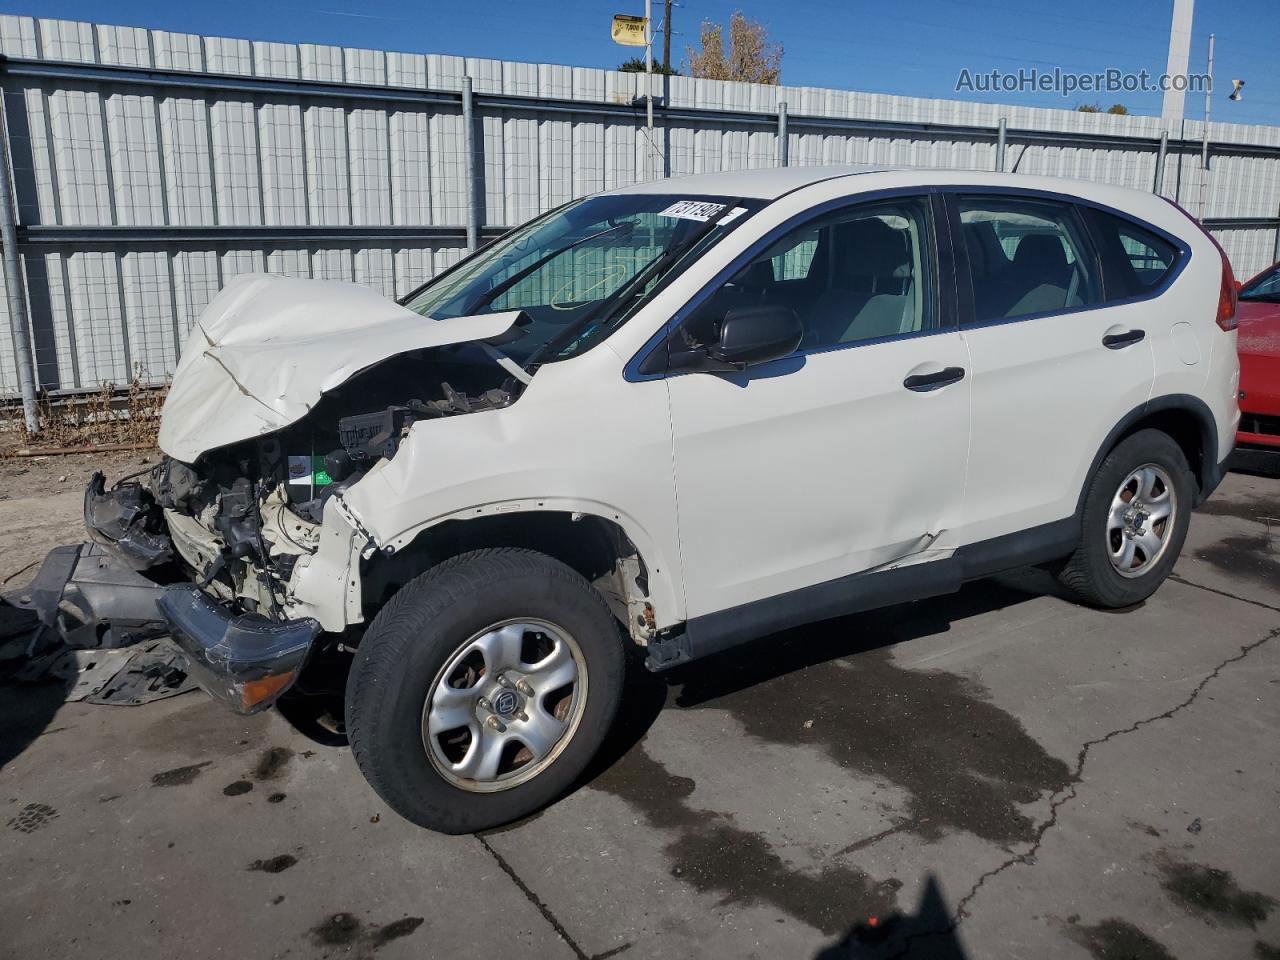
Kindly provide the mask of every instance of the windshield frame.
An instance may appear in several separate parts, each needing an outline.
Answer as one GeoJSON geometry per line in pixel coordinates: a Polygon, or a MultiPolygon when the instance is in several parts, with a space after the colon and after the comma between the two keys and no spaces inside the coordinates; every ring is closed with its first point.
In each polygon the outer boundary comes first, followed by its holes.
{"type": "MultiPolygon", "coordinates": [[[[682,202],[719,204],[722,210],[704,219],[685,217],[694,229],[629,277],[613,292],[592,303],[580,326],[578,334],[552,352],[542,349],[549,344],[537,345],[524,361],[512,358],[521,368],[531,371],[542,365],[578,356],[603,342],[628,322],[659,292],[735,229],[769,204],[767,199],[703,193],[693,195],[665,189],[661,191],[613,191],[579,197],[561,204],[491,239],[397,300],[400,305],[410,309],[412,303],[452,277],[461,269],[485,256],[495,256],[495,247],[516,234],[530,234],[547,221],[573,207],[602,198],[635,196],[640,205],[665,207],[682,202]],[[631,289],[634,282],[667,257],[671,259],[644,281],[645,293],[631,289]],[[717,222],[736,209],[743,211],[722,224],[717,222]],[[711,224],[710,230],[698,231],[707,223],[711,224]],[[617,295],[628,291],[630,295],[617,299],[617,295]]],[[[470,281],[464,280],[458,291],[459,297],[470,281]]],[[[424,320],[432,318],[432,313],[420,312],[424,320]]],[[[487,309],[478,313],[501,312],[487,309]]]]}

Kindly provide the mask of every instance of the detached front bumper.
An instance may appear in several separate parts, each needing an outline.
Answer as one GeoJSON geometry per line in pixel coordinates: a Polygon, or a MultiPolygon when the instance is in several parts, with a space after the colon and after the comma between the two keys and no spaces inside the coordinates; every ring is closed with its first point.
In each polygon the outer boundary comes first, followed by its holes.
{"type": "Polygon", "coordinates": [[[237,615],[190,585],[177,585],[167,588],[156,603],[168,624],[172,639],[188,656],[191,676],[203,690],[243,715],[265,710],[293,685],[321,628],[318,622],[309,618],[276,623],[258,615],[237,615]]]}
{"type": "Polygon", "coordinates": [[[73,648],[119,647],[164,634],[164,626],[156,605],[164,589],[123,563],[115,552],[95,542],[57,547],[49,553],[31,584],[24,590],[6,596],[6,600],[15,606],[35,612],[40,621],[73,648]]]}

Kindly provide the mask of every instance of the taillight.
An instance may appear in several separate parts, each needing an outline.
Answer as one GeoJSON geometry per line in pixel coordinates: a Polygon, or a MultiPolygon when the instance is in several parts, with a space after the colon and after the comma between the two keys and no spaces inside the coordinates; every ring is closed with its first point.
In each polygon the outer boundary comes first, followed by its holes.
{"type": "Polygon", "coordinates": [[[1220,294],[1217,311],[1216,320],[1217,325],[1224,331],[1236,330],[1238,323],[1237,309],[1238,305],[1238,294],[1237,285],[1231,265],[1224,251],[1219,245],[1223,268],[1222,272],[1220,294]]]}
{"type": "Polygon", "coordinates": [[[1208,238],[1220,254],[1222,265],[1219,299],[1215,319],[1216,324],[1224,331],[1236,330],[1238,323],[1237,313],[1238,301],[1237,297],[1238,291],[1237,284],[1231,264],[1222,246],[1203,224],[1173,200],[1164,196],[1164,199],[1195,224],[1198,229],[1208,238]]]}

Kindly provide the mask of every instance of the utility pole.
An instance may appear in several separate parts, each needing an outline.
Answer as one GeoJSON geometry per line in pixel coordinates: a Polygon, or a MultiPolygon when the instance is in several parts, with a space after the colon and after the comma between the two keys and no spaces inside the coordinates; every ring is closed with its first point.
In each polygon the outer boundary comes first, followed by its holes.
{"type": "Polygon", "coordinates": [[[1207,214],[1207,203],[1208,183],[1210,175],[1209,164],[1209,128],[1211,109],[1215,36],[1211,33],[1208,39],[1208,49],[1207,66],[1208,82],[1206,87],[1203,128],[1202,149],[1202,167],[1200,193],[1199,217],[1203,219],[1207,214]]]}
{"type": "Polygon", "coordinates": [[[1211,33],[1208,39],[1208,46],[1207,67],[1208,81],[1205,92],[1204,121],[1204,126],[1202,150],[1202,164],[1207,170],[1209,163],[1208,149],[1209,139],[1209,124],[1210,120],[1213,78],[1215,35],[1211,33]]]}
{"type": "Polygon", "coordinates": [[[652,27],[652,0],[645,0],[645,37],[646,113],[647,134],[648,142],[646,150],[646,179],[652,179],[653,155],[654,142],[653,137],[653,101],[652,68],[653,64],[652,47],[653,34],[652,27]]]}
{"type": "Polygon", "coordinates": [[[670,77],[671,17],[673,4],[672,0],[664,0],[664,9],[663,32],[664,36],[663,47],[663,70],[664,76],[670,77]]]}

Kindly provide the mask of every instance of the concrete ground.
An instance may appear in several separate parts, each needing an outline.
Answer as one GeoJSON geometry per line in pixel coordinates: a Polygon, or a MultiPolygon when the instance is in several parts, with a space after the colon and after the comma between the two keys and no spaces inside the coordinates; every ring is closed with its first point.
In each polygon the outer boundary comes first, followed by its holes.
{"type": "MultiPolygon", "coordinates": [[[[347,749],[309,742],[277,715],[232,717],[197,692],[136,708],[64,704],[56,687],[0,687],[0,958],[238,957],[659,957],[1278,958],[1280,946],[1280,542],[1271,543],[1264,517],[1280,517],[1280,481],[1235,473],[1195,519],[1175,576],[1143,607],[1121,613],[1097,613],[1062,600],[1036,572],[967,587],[960,595],[815,625],[632,687],[623,722],[586,786],[526,822],[478,836],[440,837],[405,824],[366,788],[347,749]]],[[[74,529],[85,464],[69,465],[67,482],[0,475],[0,540],[6,575],[74,529]]]]}

